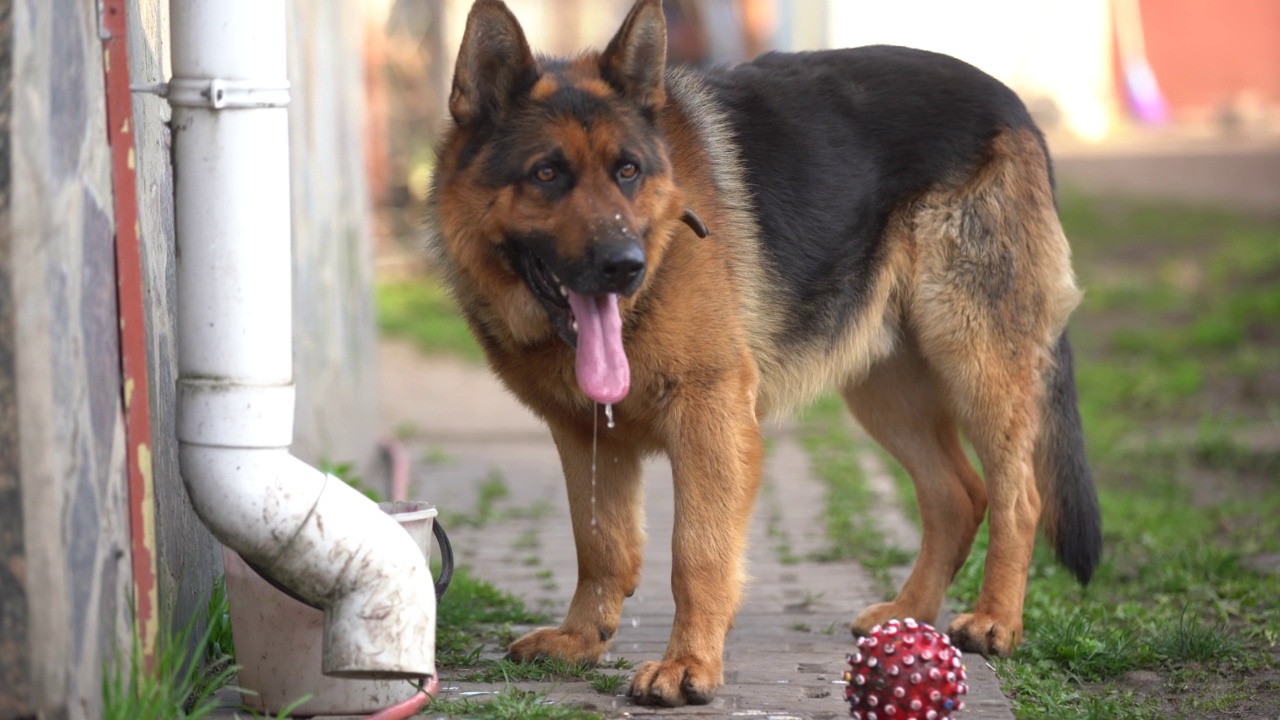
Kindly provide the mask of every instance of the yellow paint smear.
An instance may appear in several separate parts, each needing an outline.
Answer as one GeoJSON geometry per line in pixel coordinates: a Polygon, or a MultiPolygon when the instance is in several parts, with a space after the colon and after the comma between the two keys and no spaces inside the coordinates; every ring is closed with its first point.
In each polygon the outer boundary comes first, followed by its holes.
{"type": "Polygon", "coordinates": [[[155,511],[155,499],[152,456],[147,444],[139,443],[136,456],[139,470],[143,478],[144,488],[142,504],[143,532],[143,543],[148,556],[149,570],[153,582],[148,592],[148,603],[151,610],[150,617],[146,618],[141,633],[142,649],[145,657],[153,657],[155,649],[159,625],[158,584],[156,560],[157,554],[155,511]]]}
{"type": "Polygon", "coordinates": [[[124,402],[126,411],[128,410],[131,404],[132,395],[135,387],[135,382],[133,378],[127,378],[125,382],[124,391],[124,402]]]}
{"type": "Polygon", "coordinates": [[[131,170],[135,169],[135,152],[133,147],[129,147],[127,155],[127,167],[131,170]]]}

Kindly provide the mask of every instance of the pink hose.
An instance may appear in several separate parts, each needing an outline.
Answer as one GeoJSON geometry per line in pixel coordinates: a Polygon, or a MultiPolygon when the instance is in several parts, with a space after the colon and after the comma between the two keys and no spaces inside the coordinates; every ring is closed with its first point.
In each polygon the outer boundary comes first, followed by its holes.
{"type": "Polygon", "coordinates": [[[392,502],[407,500],[409,491],[410,463],[408,452],[400,441],[393,438],[389,438],[382,441],[381,445],[388,458],[390,466],[390,498],[392,502]]]}
{"type": "MultiPolygon", "coordinates": [[[[369,715],[369,720],[403,720],[415,714],[427,706],[440,690],[440,680],[431,675],[422,688],[406,700],[369,715]]],[[[392,501],[408,500],[408,453],[397,439],[389,438],[383,440],[383,451],[387,453],[392,472],[392,501]]]]}
{"type": "Polygon", "coordinates": [[[432,675],[420,690],[408,699],[389,707],[369,716],[367,720],[403,720],[412,716],[428,705],[438,692],[439,688],[438,678],[432,675]]]}
{"type": "MultiPolygon", "coordinates": [[[[390,462],[390,496],[392,501],[406,500],[408,496],[410,468],[409,456],[402,443],[392,437],[380,443],[390,462]]],[[[403,720],[412,716],[428,705],[438,692],[439,682],[437,677],[431,676],[419,691],[409,698],[369,716],[367,720],[403,720]]]]}

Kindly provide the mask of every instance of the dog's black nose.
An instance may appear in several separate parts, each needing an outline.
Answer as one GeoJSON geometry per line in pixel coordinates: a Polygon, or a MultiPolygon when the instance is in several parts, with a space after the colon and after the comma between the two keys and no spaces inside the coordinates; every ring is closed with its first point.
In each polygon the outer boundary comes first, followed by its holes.
{"type": "Polygon", "coordinates": [[[625,244],[604,249],[597,257],[597,266],[604,283],[610,291],[628,294],[634,291],[645,270],[645,255],[642,247],[638,244],[625,244]]]}

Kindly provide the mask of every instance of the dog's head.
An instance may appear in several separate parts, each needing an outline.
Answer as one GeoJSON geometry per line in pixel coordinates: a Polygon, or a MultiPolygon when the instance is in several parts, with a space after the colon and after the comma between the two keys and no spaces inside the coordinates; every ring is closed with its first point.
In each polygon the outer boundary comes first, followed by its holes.
{"type": "Polygon", "coordinates": [[[681,215],[681,197],[673,181],[669,153],[657,123],[665,101],[663,78],[666,52],[666,32],[661,0],[639,0],[605,50],[567,60],[535,58],[515,17],[500,0],[477,0],[470,11],[456,66],[449,106],[454,123],[441,148],[431,200],[446,253],[496,310],[513,340],[526,343],[540,342],[555,333],[577,351],[578,383],[597,402],[617,402],[628,392],[630,375],[622,340],[622,314],[644,290],[681,215]]]}

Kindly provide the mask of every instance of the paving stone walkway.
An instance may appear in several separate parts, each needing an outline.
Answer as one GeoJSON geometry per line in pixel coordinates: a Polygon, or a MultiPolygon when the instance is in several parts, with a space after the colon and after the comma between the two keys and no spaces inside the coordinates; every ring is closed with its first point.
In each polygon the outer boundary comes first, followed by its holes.
{"type": "MultiPolygon", "coordinates": [[[[405,345],[387,342],[381,351],[382,418],[388,430],[412,430],[413,496],[433,503],[443,511],[466,512],[474,508],[482,479],[499,472],[510,492],[503,506],[543,509],[533,517],[501,517],[478,528],[449,528],[458,563],[468,565],[474,573],[559,619],[566,609],[576,581],[576,562],[558,459],[547,430],[498,385],[485,369],[446,359],[424,358],[405,345]]],[[[837,718],[849,716],[840,680],[852,643],[846,625],[863,606],[881,599],[874,580],[855,562],[782,562],[777,547],[784,539],[798,558],[825,547],[821,518],[824,486],[810,474],[807,455],[786,426],[773,430],[765,482],[752,527],[749,557],[751,580],[736,624],[727,641],[725,685],[710,706],[662,709],[633,706],[627,698],[602,695],[585,683],[520,683],[521,687],[547,693],[552,701],[595,707],[609,717],[658,716],[673,718],[837,718]]],[[[646,465],[646,527],[649,537],[641,586],[624,605],[621,624],[609,658],[621,656],[634,663],[661,659],[675,607],[670,590],[670,539],[673,519],[671,474],[667,463],[655,461],[646,465]]],[[[968,659],[972,690],[962,719],[1012,718],[1009,706],[984,660],[968,659]]],[[[889,539],[916,547],[916,532],[890,505],[880,515],[889,539]]],[[[501,686],[456,682],[444,670],[441,681],[446,696],[500,691],[501,686]]],[[[892,504],[892,484],[885,479],[872,484],[892,504]]],[[[884,475],[872,458],[866,469],[884,475]]],[[[502,648],[491,648],[491,657],[501,656],[502,648]]]]}

